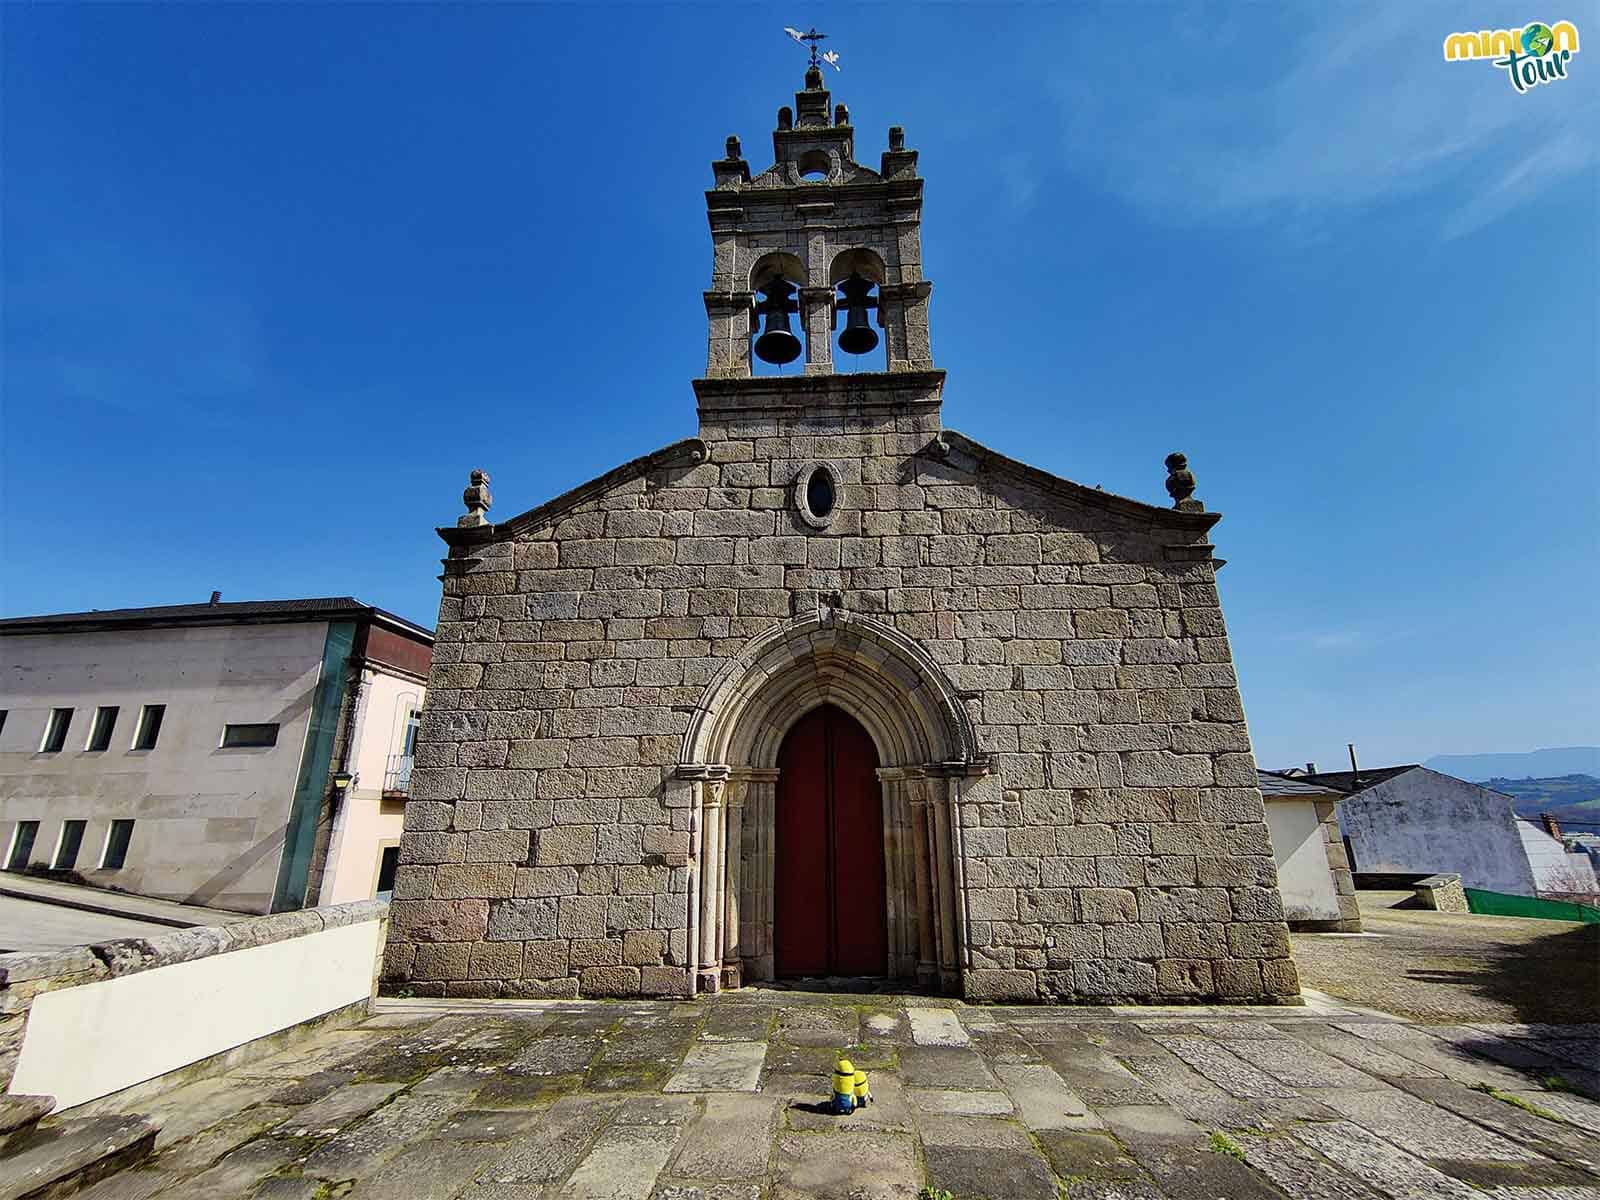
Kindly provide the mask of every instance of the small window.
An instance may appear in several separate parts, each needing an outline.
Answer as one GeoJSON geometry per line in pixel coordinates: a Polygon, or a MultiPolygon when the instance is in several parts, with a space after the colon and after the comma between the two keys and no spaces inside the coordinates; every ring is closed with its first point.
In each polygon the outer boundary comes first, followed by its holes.
{"type": "Polygon", "coordinates": [[[103,752],[109,749],[118,715],[120,710],[118,706],[102,706],[97,709],[88,744],[86,750],[93,752],[103,752]]]}
{"type": "Polygon", "coordinates": [[[6,861],[6,869],[11,870],[22,870],[27,866],[38,830],[39,821],[17,821],[13,834],[12,843],[6,861]]]}
{"type": "Polygon", "coordinates": [[[51,710],[42,744],[40,750],[46,753],[59,753],[64,747],[74,711],[72,708],[57,708],[51,710]]]}
{"type": "Polygon", "coordinates": [[[3,733],[8,713],[8,710],[0,710],[0,733],[3,733]]]}
{"type": "Polygon", "coordinates": [[[403,756],[414,756],[420,723],[420,712],[415,709],[410,709],[407,714],[403,739],[403,748],[401,752],[403,756]]]}
{"type": "Polygon", "coordinates": [[[835,500],[835,494],[832,480],[828,472],[818,469],[812,473],[807,485],[807,502],[812,514],[819,518],[827,518],[833,511],[835,500]]]}
{"type": "Polygon", "coordinates": [[[814,529],[823,529],[829,526],[836,514],[843,497],[843,487],[841,473],[833,463],[818,460],[803,464],[792,483],[791,500],[801,519],[814,529]]]}
{"type": "Polygon", "coordinates": [[[229,724],[225,726],[222,743],[223,748],[254,748],[271,747],[276,744],[279,728],[278,723],[256,723],[252,724],[229,724]]]}
{"type": "Polygon", "coordinates": [[[376,893],[377,899],[391,899],[398,862],[399,846],[389,846],[383,848],[381,852],[380,867],[376,893]]]}
{"type": "Polygon", "coordinates": [[[75,867],[79,853],[86,824],[85,820],[67,820],[63,824],[61,836],[52,865],[54,870],[70,870],[75,867]]]}
{"type": "Polygon", "coordinates": [[[146,751],[154,749],[158,740],[164,718],[165,704],[147,704],[142,709],[132,749],[138,751],[146,751]]]}
{"type": "Polygon", "coordinates": [[[124,866],[135,822],[130,819],[112,820],[100,869],[111,870],[120,869],[124,866]]]}

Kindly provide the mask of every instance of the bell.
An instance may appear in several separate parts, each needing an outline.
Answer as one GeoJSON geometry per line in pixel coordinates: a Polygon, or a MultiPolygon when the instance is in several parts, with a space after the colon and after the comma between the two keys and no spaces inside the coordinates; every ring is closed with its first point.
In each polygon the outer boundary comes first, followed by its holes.
{"type": "Polygon", "coordinates": [[[873,284],[857,273],[853,273],[838,285],[847,313],[846,326],[839,336],[838,343],[841,351],[853,355],[865,354],[876,348],[879,342],[878,334],[872,329],[866,311],[877,303],[869,294],[873,284]]]}
{"type": "Polygon", "coordinates": [[[789,315],[798,311],[799,306],[791,298],[796,289],[780,275],[760,288],[763,298],[758,308],[764,319],[763,331],[756,340],[754,349],[757,356],[764,361],[779,365],[789,363],[802,353],[802,342],[790,329],[789,315]]]}

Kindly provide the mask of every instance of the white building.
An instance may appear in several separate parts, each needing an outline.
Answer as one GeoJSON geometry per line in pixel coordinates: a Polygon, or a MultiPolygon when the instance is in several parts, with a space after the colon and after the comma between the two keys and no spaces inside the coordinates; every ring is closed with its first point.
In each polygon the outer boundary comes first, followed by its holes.
{"type": "Polygon", "coordinates": [[[431,655],[432,633],[393,615],[347,597],[129,609],[0,619],[0,867],[73,871],[96,886],[245,912],[267,912],[369,897],[390,886],[400,836],[411,749],[431,655]]]}
{"type": "Polygon", "coordinates": [[[1340,794],[1332,788],[1281,774],[1258,770],[1258,782],[1262,793],[1286,919],[1291,929],[1328,932],[1361,932],[1361,919],[1348,860],[1340,835],[1337,812],[1340,794]]]}
{"type": "Polygon", "coordinates": [[[1320,773],[1297,777],[1344,794],[1337,808],[1353,871],[1360,873],[1430,874],[1459,873],[1463,887],[1523,896],[1594,890],[1594,872],[1585,854],[1568,853],[1561,842],[1516,815],[1512,796],[1415,765],[1320,773]]]}

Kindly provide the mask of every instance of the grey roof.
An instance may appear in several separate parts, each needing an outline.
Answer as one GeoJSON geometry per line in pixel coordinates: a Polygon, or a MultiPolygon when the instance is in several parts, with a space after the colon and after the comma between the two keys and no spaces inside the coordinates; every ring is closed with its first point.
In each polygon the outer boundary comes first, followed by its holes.
{"type": "Polygon", "coordinates": [[[0,620],[0,635],[101,631],[110,629],[160,626],[279,623],[366,617],[432,642],[433,632],[394,614],[347,596],[335,597],[154,606],[5,618],[0,620]]]}
{"type": "Polygon", "coordinates": [[[1291,796],[1295,795],[1324,796],[1335,794],[1335,789],[1325,785],[1309,782],[1302,778],[1297,778],[1257,769],[1258,783],[1264,796],[1291,796]]]}
{"type": "Polygon", "coordinates": [[[1410,771],[1420,769],[1420,764],[1407,764],[1397,766],[1360,769],[1358,784],[1356,773],[1348,771],[1334,772],[1321,772],[1300,776],[1301,780],[1324,785],[1327,789],[1350,795],[1410,771]]]}

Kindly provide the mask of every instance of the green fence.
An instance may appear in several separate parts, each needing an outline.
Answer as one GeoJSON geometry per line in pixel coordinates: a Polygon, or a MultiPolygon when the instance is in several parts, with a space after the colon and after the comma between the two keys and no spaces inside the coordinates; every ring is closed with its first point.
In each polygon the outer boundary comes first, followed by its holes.
{"type": "Polygon", "coordinates": [[[1600,924],[1600,908],[1571,902],[1548,900],[1470,888],[1463,888],[1470,911],[1475,914],[1540,918],[1600,924]]]}

